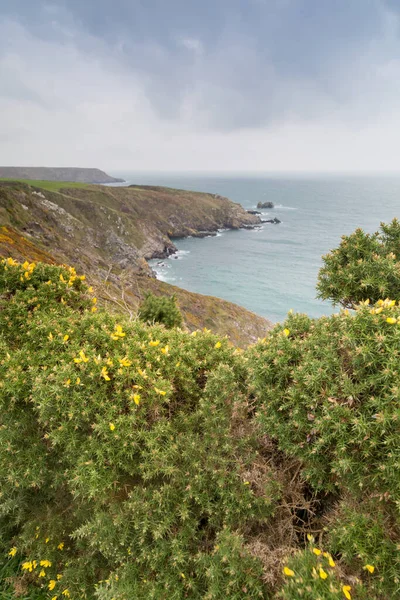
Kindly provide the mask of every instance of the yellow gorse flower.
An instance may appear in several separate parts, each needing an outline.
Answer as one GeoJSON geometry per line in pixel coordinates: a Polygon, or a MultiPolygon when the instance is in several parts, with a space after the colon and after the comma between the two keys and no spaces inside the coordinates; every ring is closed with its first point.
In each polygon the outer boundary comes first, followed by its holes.
{"type": "Polygon", "coordinates": [[[114,424],[110,422],[109,425],[110,430],[113,431],[115,430],[115,426],[114,424]]]}
{"type": "Polygon", "coordinates": [[[119,362],[122,367],[128,367],[132,365],[132,362],[128,359],[125,356],[123,359],[119,359],[119,362]]]}
{"type": "Polygon", "coordinates": [[[325,580],[328,576],[328,572],[327,574],[321,566],[319,570],[319,575],[321,579],[325,580]]]}
{"type": "Polygon", "coordinates": [[[104,366],[101,371],[101,375],[104,379],[106,381],[110,381],[110,377],[109,377],[107,368],[104,366]]]}
{"type": "Polygon", "coordinates": [[[10,257],[6,259],[6,264],[10,266],[16,266],[19,264],[12,258],[10,257]]]}
{"type": "Polygon", "coordinates": [[[219,349],[221,346],[222,345],[220,341],[219,341],[215,344],[214,348],[217,349],[219,349]]]}
{"type": "Polygon", "coordinates": [[[372,574],[374,572],[375,568],[373,565],[368,564],[364,566],[364,570],[365,568],[370,573],[372,574]]]}
{"type": "Polygon", "coordinates": [[[287,337],[290,335],[290,330],[286,328],[283,330],[284,335],[287,337]]]}
{"type": "Polygon", "coordinates": [[[9,556],[13,557],[15,556],[17,552],[17,548],[15,546],[11,548],[8,554],[9,556]]]}
{"type": "Polygon", "coordinates": [[[46,559],[47,560],[41,560],[39,564],[40,564],[40,566],[48,568],[52,566],[52,565],[51,561],[50,561],[46,559]]]}
{"type": "Polygon", "coordinates": [[[74,358],[74,362],[78,364],[82,362],[86,363],[90,360],[89,359],[85,354],[83,350],[82,349],[79,353],[79,358],[74,358]]]}
{"type": "Polygon", "coordinates": [[[113,333],[111,335],[111,339],[115,340],[116,341],[126,336],[126,333],[123,332],[122,327],[121,325],[115,325],[115,329],[113,333]]]}
{"type": "Polygon", "coordinates": [[[286,566],[285,566],[283,570],[283,574],[289,577],[293,577],[295,574],[293,570],[286,566]]]}
{"type": "Polygon", "coordinates": [[[347,585],[343,585],[342,588],[343,593],[345,597],[347,600],[351,600],[351,593],[350,595],[351,586],[347,585]]]}
{"type": "Polygon", "coordinates": [[[131,396],[133,400],[136,405],[139,405],[141,396],[138,394],[134,394],[131,396]]]}
{"type": "Polygon", "coordinates": [[[152,340],[149,342],[149,346],[154,347],[158,346],[160,343],[160,341],[158,340],[152,340]]]}
{"type": "Polygon", "coordinates": [[[333,568],[334,566],[335,568],[335,562],[333,560],[332,556],[327,552],[323,552],[323,556],[328,559],[329,566],[333,568]]]}
{"type": "Polygon", "coordinates": [[[321,555],[321,550],[320,550],[317,548],[313,548],[313,553],[317,556],[321,555]]]}
{"type": "Polygon", "coordinates": [[[156,387],[154,387],[155,392],[162,396],[165,396],[167,392],[159,389],[156,387]]]}
{"type": "Polygon", "coordinates": [[[57,580],[50,580],[49,585],[48,583],[48,588],[51,592],[55,587],[57,582],[55,581],[57,580]]]}
{"type": "Polygon", "coordinates": [[[397,323],[397,319],[396,318],[388,317],[387,319],[386,317],[386,322],[390,324],[394,324],[397,323]]]}

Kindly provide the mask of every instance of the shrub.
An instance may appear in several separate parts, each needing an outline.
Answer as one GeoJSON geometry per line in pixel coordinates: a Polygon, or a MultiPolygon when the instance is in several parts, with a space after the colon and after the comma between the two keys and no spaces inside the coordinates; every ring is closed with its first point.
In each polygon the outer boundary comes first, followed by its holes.
{"type": "Polygon", "coordinates": [[[164,296],[157,296],[151,293],[147,293],[144,300],[139,308],[138,315],[139,319],[144,322],[149,324],[158,323],[164,324],[167,328],[180,327],[182,324],[182,315],[177,305],[175,296],[170,297],[164,296]]]}
{"type": "Polygon", "coordinates": [[[340,304],[344,307],[353,308],[360,302],[369,299],[374,303],[382,298],[400,299],[400,222],[395,218],[390,224],[381,224],[380,231],[370,235],[359,229],[349,236],[343,236],[340,246],[323,257],[324,264],[319,273],[317,288],[319,298],[332,300],[336,304],[340,304]]]}
{"type": "Polygon", "coordinates": [[[259,412],[258,417],[265,433],[275,439],[281,449],[289,455],[298,457],[304,463],[304,472],[314,489],[327,491],[350,490],[355,494],[376,492],[395,502],[400,501],[400,481],[398,474],[400,455],[399,445],[400,423],[399,419],[400,399],[399,385],[400,307],[393,302],[380,303],[377,307],[361,306],[354,316],[345,311],[328,318],[313,320],[303,315],[290,315],[283,326],[278,325],[267,339],[248,351],[253,384],[258,400],[259,412]]]}
{"type": "Polygon", "coordinates": [[[10,259],[0,262],[0,552],[6,559],[0,567],[0,597],[9,600],[19,594],[26,599],[149,600],[244,600],[248,598],[384,600],[399,596],[400,492],[399,405],[400,305],[388,300],[360,304],[354,314],[346,311],[316,320],[293,314],[245,354],[207,331],[188,333],[176,328],[132,322],[98,310],[91,290],[72,268],[18,263],[10,259]],[[307,529],[318,534],[318,547],[313,539],[304,547],[307,529]]]}
{"type": "Polygon", "coordinates": [[[34,598],[37,589],[47,598],[152,599],[240,599],[249,594],[253,598],[267,598],[268,592],[261,579],[261,563],[245,549],[248,532],[262,527],[272,515],[279,493],[273,472],[266,467],[256,489],[246,475],[258,452],[258,443],[248,415],[245,362],[239,352],[206,331],[189,334],[176,329],[127,322],[98,311],[85,283],[67,268],[38,265],[23,266],[5,261],[0,263],[0,522],[7,526],[8,544],[21,566],[20,582],[34,598]]]}
{"type": "Polygon", "coordinates": [[[400,306],[393,301],[379,301],[375,306],[363,303],[353,315],[344,309],[340,314],[313,320],[304,315],[290,315],[284,324],[276,326],[269,336],[247,352],[251,379],[258,409],[257,417],[263,433],[274,440],[280,451],[301,461],[303,475],[310,485],[310,497],[318,500],[311,509],[310,526],[323,532],[324,544],[339,565],[338,576],[322,579],[311,565],[311,557],[306,551],[289,560],[289,568],[296,572],[296,577],[289,577],[278,596],[286,599],[319,597],[323,600],[344,598],[342,585],[351,585],[350,598],[377,600],[396,597],[399,593],[400,493],[399,465],[400,411],[399,371],[400,341],[400,306]],[[366,563],[375,570],[374,576],[365,570],[366,563]]]}

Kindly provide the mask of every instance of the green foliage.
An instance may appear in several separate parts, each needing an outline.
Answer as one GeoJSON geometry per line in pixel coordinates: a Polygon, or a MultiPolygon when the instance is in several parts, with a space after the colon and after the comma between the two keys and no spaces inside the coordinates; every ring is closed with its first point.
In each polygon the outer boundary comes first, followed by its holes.
{"type": "Polygon", "coordinates": [[[354,582],[345,577],[340,567],[335,561],[330,553],[315,546],[313,538],[311,536],[309,546],[302,551],[295,554],[284,568],[283,573],[286,582],[276,597],[286,600],[316,600],[331,600],[358,599],[365,598],[363,589],[358,580],[354,582]]]}
{"type": "Polygon", "coordinates": [[[373,308],[364,306],[353,316],[346,311],[328,318],[313,320],[303,315],[289,315],[284,328],[279,325],[265,341],[249,351],[253,383],[259,402],[259,419],[266,434],[277,440],[280,448],[289,455],[298,457],[304,464],[304,472],[315,489],[327,491],[350,490],[355,494],[376,492],[395,502],[400,501],[400,479],[398,475],[400,460],[399,436],[400,432],[400,395],[399,380],[400,326],[400,308],[392,301],[373,308]]]}
{"type": "Polygon", "coordinates": [[[369,299],[374,303],[381,298],[393,298],[398,299],[400,295],[400,222],[396,218],[389,224],[381,224],[380,231],[370,235],[359,229],[349,236],[343,236],[340,246],[323,257],[324,264],[319,273],[317,288],[319,298],[328,299],[347,308],[352,308],[360,302],[369,299]]]}
{"type": "Polygon", "coordinates": [[[159,323],[164,324],[167,328],[180,327],[182,324],[182,315],[177,305],[175,296],[170,297],[164,296],[157,296],[151,293],[147,293],[144,300],[139,307],[138,316],[140,320],[148,324],[159,323]]]}
{"type": "Polygon", "coordinates": [[[208,332],[189,334],[176,329],[125,322],[97,310],[86,284],[71,269],[41,265],[19,265],[10,260],[0,262],[0,523],[7,524],[7,547],[17,549],[15,559],[21,562],[19,586],[25,586],[33,599],[38,591],[47,598],[152,599],[213,599],[267,598],[268,590],[262,583],[260,562],[246,550],[244,533],[262,528],[272,515],[280,492],[273,473],[266,465],[256,487],[248,477],[258,451],[258,442],[250,421],[246,391],[246,365],[240,353],[208,332]]]}
{"type": "Polygon", "coordinates": [[[398,543],[399,531],[398,521],[390,505],[385,502],[368,499],[363,502],[356,502],[346,499],[339,507],[337,512],[329,524],[329,531],[328,538],[331,551],[341,556],[342,564],[351,570],[357,567],[364,585],[368,590],[367,599],[371,600],[378,598],[395,598],[400,597],[400,547],[398,543]],[[369,572],[365,565],[372,565],[373,573],[369,572]]]}
{"type": "MultiPolygon", "coordinates": [[[[400,596],[400,372],[400,304],[394,300],[363,301],[352,314],[348,310],[316,320],[292,314],[245,354],[205,330],[190,334],[165,322],[150,326],[98,311],[91,290],[72,268],[30,263],[19,264],[11,259],[0,261],[0,556],[0,600],[16,597],[35,600],[70,599],[105,600],[244,600],[250,598],[293,600],[384,600],[400,596]],[[304,547],[307,531],[318,532],[318,545],[314,538],[304,547]]],[[[379,242],[394,253],[399,231],[396,222],[382,228],[379,242]]],[[[356,232],[368,264],[368,246],[375,237],[356,232]]],[[[165,300],[178,310],[173,299],[149,299],[150,308],[165,300]]],[[[361,300],[346,290],[346,304],[361,300]]]]}
{"type": "MultiPolygon", "coordinates": [[[[385,300],[374,305],[362,304],[354,315],[345,310],[331,317],[313,320],[304,315],[289,315],[284,325],[277,326],[267,338],[248,351],[252,385],[257,401],[259,422],[263,433],[273,439],[284,455],[296,457],[302,464],[302,474],[308,480],[312,494],[320,493],[321,501],[316,523],[328,523],[324,530],[328,550],[340,558],[340,569],[349,572],[352,598],[384,599],[397,597],[399,593],[400,491],[399,465],[400,409],[400,306],[393,301],[385,300]],[[364,569],[367,563],[376,570],[373,576],[364,569]],[[332,508],[335,515],[334,520],[328,511],[332,508]],[[353,510],[343,510],[349,504],[353,510]]],[[[334,580],[332,589],[326,587],[328,582],[313,574],[309,556],[306,552],[288,565],[298,576],[289,579],[280,596],[286,599],[318,597],[325,600],[343,597],[340,591],[344,577],[334,580]]]]}

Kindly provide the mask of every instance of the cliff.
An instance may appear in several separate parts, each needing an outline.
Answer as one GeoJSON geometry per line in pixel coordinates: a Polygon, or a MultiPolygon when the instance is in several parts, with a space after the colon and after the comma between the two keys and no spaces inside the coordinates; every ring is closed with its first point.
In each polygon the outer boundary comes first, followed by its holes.
{"type": "Polygon", "coordinates": [[[48,167],[0,167],[0,178],[17,179],[39,180],[86,183],[100,184],[109,183],[123,182],[124,180],[118,178],[114,178],[99,169],[93,168],[64,168],[56,167],[52,168],[48,167]]]}
{"type": "Polygon", "coordinates": [[[264,319],[229,302],[192,293],[156,280],[145,259],[166,256],[176,250],[172,238],[225,228],[253,227],[259,223],[258,217],[247,214],[241,206],[219,196],[164,188],[142,187],[119,188],[94,186],[60,187],[59,191],[39,188],[19,182],[0,182],[0,255],[43,262],[68,264],[87,274],[96,289],[98,297],[108,304],[111,310],[123,310],[133,315],[147,290],[157,294],[175,294],[187,327],[192,330],[205,327],[224,335],[228,335],[235,344],[244,346],[264,336],[271,324],[264,319]]]}

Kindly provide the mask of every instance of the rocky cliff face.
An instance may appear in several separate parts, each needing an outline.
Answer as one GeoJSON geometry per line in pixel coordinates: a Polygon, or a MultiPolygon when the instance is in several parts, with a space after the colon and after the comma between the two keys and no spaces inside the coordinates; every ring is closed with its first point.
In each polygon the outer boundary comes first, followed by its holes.
{"type": "Polygon", "coordinates": [[[91,186],[69,189],[64,187],[58,192],[36,189],[23,183],[17,184],[0,182],[0,213],[4,224],[16,225],[25,233],[66,256],[79,261],[84,270],[95,264],[99,267],[108,268],[110,264],[123,269],[136,266],[140,258],[162,258],[176,251],[172,239],[200,233],[205,231],[212,232],[222,228],[253,227],[260,223],[259,217],[249,214],[239,205],[216,195],[163,188],[139,187],[122,188],[91,186]]]}
{"type": "Polygon", "coordinates": [[[120,188],[91,186],[75,189],[63,188],[57,193],[20,183],[0,183],[0,224],[3,228],[0,237],[0,254],[22,259],[53,261],[72,265],[89,276],[101,288],[104,299],[128,310],[134,310],[147,290],[162,294],[175,293],[185,316],[187,326],[192,329],[204,326],[224,334],[230,332],[232,340],[240,346],[264,336],[269,324],[266,320],[228,302],[187,292],[152,279],[152,273],[145,259],[166,256],[176,250],[172,238],[225,228],[254,227],[259,223],[258,217],[245,212],[241,206],[219,196],[161,188],[120,188]]]}
{"type": "Polygon", "coordinates": [[[93,168],[77,168],[23,167],[0,167],[0,178],[39,180],[86,183],[98,184],[122,182],[125,180],[114,178],[99,169],[93,168]]]}

